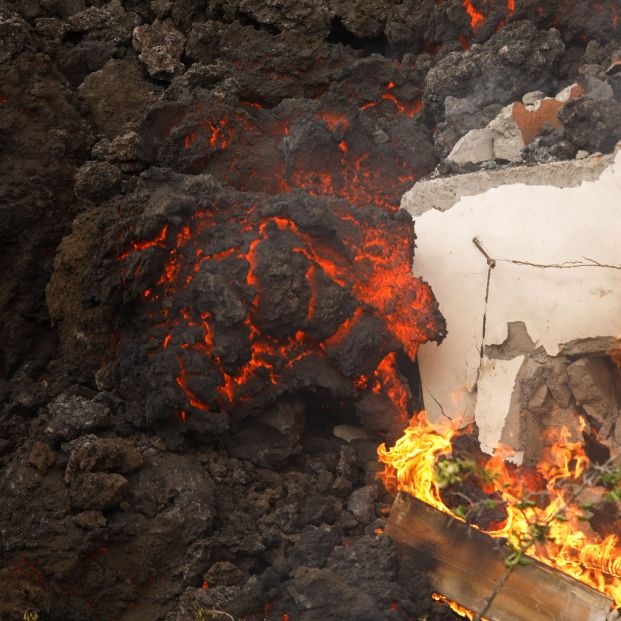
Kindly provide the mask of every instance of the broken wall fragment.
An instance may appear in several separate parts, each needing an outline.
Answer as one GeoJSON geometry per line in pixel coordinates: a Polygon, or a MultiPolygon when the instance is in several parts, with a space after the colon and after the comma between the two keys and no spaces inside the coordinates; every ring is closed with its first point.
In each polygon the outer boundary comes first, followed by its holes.
{"type": "Polygon", "coordinates": [[[621,233],[621,151],[616,155],[528,168],[517,168],[421,182],[403,197],[402,206],[414,215],[417,237],[416,274],[429,282],[446,317],[449,334],[441,345],[424,345],[418,353],[425,405],[433,420],[444,414],[476,421],[484,451],[492,452],[501,441],[529,459],[533,442],[547,426],[561,425],[578,434],[581,415],[606,439],[613,443],[619,414],[618,377],[607,351],[621,333],[621,250],[618,243],[621,233]],[[435,194],[430,210],[421,213],[424,198],[435,194]]]}

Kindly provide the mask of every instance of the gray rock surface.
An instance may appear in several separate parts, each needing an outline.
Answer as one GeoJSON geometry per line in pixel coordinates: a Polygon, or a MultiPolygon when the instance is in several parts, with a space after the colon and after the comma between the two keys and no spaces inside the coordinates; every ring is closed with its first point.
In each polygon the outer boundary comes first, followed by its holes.
{"type": "Polygon", "coordinates": [[[363,487],[354,491],[350,497],[347,507],[358,521],[362,523],[368,523],[374,518],[375,514],[374,504],[379,495],[378,486],[376,484],[363,487]]]}
{"type": "Polygon", "coordinates": [[[76,172],[75,192],[78,197],[96,201],[108,199],[119,190],[121,185],[121,172],[119,168],[107,162],[88,161],[76,172]]]}
{"type": "Polygon", "coordinates": [[[139,26],[134,29],[133,36],[133,46],[139,53],[139,58],[146,66],[150,76],[162,79],[170,78],[185,72],[185,67],[180,60],[185,47],[186,38],[175,26],[173,21],[169,19],[162,20],[156,19],[152,24],[139,26]]]}
{"type": "Polygon", "coordinates": [[[53,440],[71,440],[81,435],[105,426],[110,420],[110,410],[103,405],[79,396],[65,395],[59,395],[48,407],[50,419],[45,429],[45,434],[53,440]]]}

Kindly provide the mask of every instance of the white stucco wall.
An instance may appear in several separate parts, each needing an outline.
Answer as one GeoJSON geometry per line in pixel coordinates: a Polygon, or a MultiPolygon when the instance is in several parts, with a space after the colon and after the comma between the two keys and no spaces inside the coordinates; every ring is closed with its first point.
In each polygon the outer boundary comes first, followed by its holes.
{"type": "MultiPolygon", "coordinates": [[[[418,351],[425,406],[432,421],[443,413],[451,417],[460,416],[478,421],[483,448],[491,453],[503,430],[516,375],[522,361],[517,353],[513,360],[493,361],[481,356],[482,346],[501,345],[507,338],[507,322],[523,321],[532,340],[554,356],[562,344],[580,338],[600,336],[621,337],[621,150],[614,157],[563,164],[563,175],[559,177],[557,164],[548,169],[550,178],[564,187],[546,184],[546,165],[521,169],[514,174],[522,183],[511,183],[511,175],[505,169],[496,178],[500,185],[469,196],[454,196],[464,179],[455,178],[430,180],[404,196],[402,207],[414,214],[417,239],[414,272],[431,284],[447,322],[448,336],[441,345],[425,344],[418,351]],[[424,196],[451,196],[455,198],[424,211],[424,196]],[[491,270],[484,253],[496,262],[491,270]],[[599,178],[594,178],[593,170],[598,169],[599,178]]],[[[494,184],[494,173],[485,173],[485,188],[494,184]]],[[[477,184],[477,177],[471,175],[471,184],[477,184]]]]}

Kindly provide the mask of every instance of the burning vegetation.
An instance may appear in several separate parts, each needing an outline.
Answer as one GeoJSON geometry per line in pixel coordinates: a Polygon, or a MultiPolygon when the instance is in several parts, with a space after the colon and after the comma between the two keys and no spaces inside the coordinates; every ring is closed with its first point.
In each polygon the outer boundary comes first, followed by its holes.
{"type": "Polygon", "coordinates": [[[382,477],[390,489],[407,492],[439,510],[472,524],[494,538],[506,540],[513,554],[507,557],[510,566],[513,558],[519,561],[524,553],[569,575],[611,597],[617,606],[621,605],[621,574],[617,510],[621,491],[621,469],[610,459],[603,464],[592,463],[584,452],[584,442],[571,442],[566,428],[551,429],[546,440],[547,447],[535,468],[513,466],[507,460],[514,451],[500,447],[493,457],[464,458],[459,446],[460,434],[471,434],[473,430],[458,431],[455,424],[431,425],[422,413],[413,419],[404,436],[390,449],[383,445],[378,450],[380,460],[387,465],[382,477]],[[592,519],[602,510],[609,513],[609,522],[592,519]]]}

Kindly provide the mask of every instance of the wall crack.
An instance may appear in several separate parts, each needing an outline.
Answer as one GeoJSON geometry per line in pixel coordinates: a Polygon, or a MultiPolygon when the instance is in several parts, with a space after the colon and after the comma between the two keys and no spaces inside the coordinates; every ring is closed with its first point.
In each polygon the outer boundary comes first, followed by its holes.
{"type": "MultiPolygon", "coordinates": [[[[480,360],[482,360],[484,355],[484,347],[486,332],[487,309],[489,297],[491,277],[492,270],[496,267],[496,260],[489,255],[482,245],[479,239],[476,236],[472,241],[475,246],[484,257],[485,257],[488,268],[486,285],[484,309],[482,325],[482,337],[480,349],[480,360]]],[[[477,375],[477,382],[478,380],[478,373],[477,375]]]]}
{"type": "Polygon", "coordinates": [[[558,264],[542,264],[514,259],[505,259],[503,258],[493,259],[494,262],[512,263],[512,264],[529,266],[538,268],[549,269],[571,269],[589,267],[599,267],[609,269],[621,270],[621,265],[615,265],[602,263],[595,260],[584,257],[583,258],[585,262],[577,261],[569,261],[558,264]]]}

